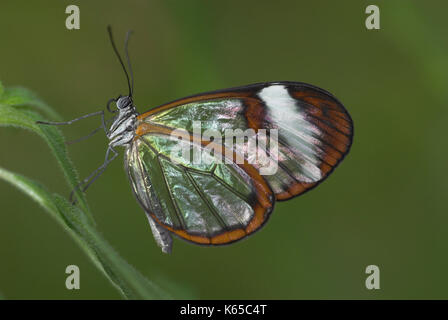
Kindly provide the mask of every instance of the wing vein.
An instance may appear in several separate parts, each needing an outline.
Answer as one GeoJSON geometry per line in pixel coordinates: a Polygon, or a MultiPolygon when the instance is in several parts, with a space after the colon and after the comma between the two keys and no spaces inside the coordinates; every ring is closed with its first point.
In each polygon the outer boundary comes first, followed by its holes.
{"type": "MultiPolygon", "coordinates": [[[[162,163],[160,161],[159,157],[160,155],[148,142],[141,138],[139,138],[147,147],[151,149],[151,151],[155,154],[157,162],[161,171],[165,186],[166,187],[168,191],[169,197],[175,209],[175,214],[178,219],[181,226],[185,231],[186,227],[186,223],[181,214],[177,204],[168,183],[167,180],[163,167],[162,163]]],[[[172,162],[168,157],[168,159],[172,164],[172,162]]]]}
{"type": "Polygon", "coordinates": [[[177,203],[174,196],[173,197],[172,191],[168,183],[165,172],[164,173],[164,168],[159,158],[159,154],[157,152],[156,157],[157,161],[161,170],[165,185],[167,187],[169,194],[170,199],[172,202],[174,206],[176,215],[182,228],[182,229],[186,230],[186,224],[180,211],[177,203]]]}
{"type": "Polygon", "coordinates": [[[229,227],[222,218],[216,210],[216,209],[213,204],[209,200],[200,188],[197,183],[188,171],[188,169],[184,169],[184,171],[186,175],[192,184],[196,191],[200,197],[204,202],[212,213],[213,215],[216,219],[221,225],[224,229],[229,230],[229,227]]]}

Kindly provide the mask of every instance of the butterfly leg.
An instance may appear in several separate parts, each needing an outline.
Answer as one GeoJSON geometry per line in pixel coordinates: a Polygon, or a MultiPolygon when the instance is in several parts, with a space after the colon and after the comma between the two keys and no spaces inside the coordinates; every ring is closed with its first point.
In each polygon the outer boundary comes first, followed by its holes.
{"type": "Polygon", "coordinates": [[[103,129],[107,137],[108,131],[108,129],[107,129],[110,122],[111,122],[116,118],[111,118],[107,120],[105,120],[104,111],[101,117],[102,124],[91,132],[89,134],[77,139],[64,142],[68,145],[74,144],[80,142],[89,138],[95,134],[102,129],[103,129]]]}
{"type": "Polygon", "coordinates": [[[106,124],[106,123],[114,119],[110,119],[106,122],[105,117],[104,111],[100,111],[89,114],[83,116],[69,121],[63,122],[53,122],[37,121],[35,122],[39,124],[50,125],[69,125],[80,120],[81,120],[94,116],[101,115],[101,122],[102,122],[101,126],[95,129],[90,133],[87,135],[77,139],[69,141],[66,141],[67,146],[68,145],[72,144],[85,140],[89,138],[99,131],[100,129],[104,129],[104,130],[107,136],[108,132],[106,124]]]}
{"type": "Polygon", "coordinates": [[[100,115],[104,118],[104,110],[88,114],[82,116],[68,121],[62,122],[53,122],[41,121],[37,121],[35,122],[39,124],[50,125],[69,125],[73,123],[90,117],[100,115]]]}
{"type": "Polygon", "coordinates": [[[99,167],[90,175],[77,185],[72,191],[70,195],[70,200],[74,205],[77,201],[73,199],[74,197],[75,191],[79,189],[83,192],[85,192],[88,188],[105,170],[110,163],[111,162],[118,156],[118,152],[111,146],[110,145],[106,152],[105,159],[104,163],[99,167]],[[109,158],[111,152],[114,154],[109,158]]]}

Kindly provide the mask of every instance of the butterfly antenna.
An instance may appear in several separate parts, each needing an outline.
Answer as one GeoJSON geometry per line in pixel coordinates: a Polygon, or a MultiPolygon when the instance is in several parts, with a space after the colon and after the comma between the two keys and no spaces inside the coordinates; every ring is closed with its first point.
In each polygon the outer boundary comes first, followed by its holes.
{"type": "Polygon", "coordinates": [[[124,49],[125,47],[125,54],[127,62],[128,68],[130,74],[131,82],[131,89],[130,96],[132,97],[134,90],[134,82],[133,71],[129,55],[128,50],[128,45],[130,37],[133,32],[131,29],[130,31],[128,31],[126,35],[124,49]]]}
{"type": "Polygon", "coordinates": [[[126,76],[129,90],[129,96],[132,96],[132,89],[130,79],[124,63],[118,51],[113,38],[112,30],[110,24],[107,28],[109,35],[111,43],[111,44],[116,55],[119,60],[120,63],[126,76]]]}

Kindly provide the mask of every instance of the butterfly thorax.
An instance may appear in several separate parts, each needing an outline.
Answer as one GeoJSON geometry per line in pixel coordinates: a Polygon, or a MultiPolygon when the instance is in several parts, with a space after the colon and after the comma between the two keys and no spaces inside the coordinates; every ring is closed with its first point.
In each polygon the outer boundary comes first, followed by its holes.
{"type": "Polygon", "coordinates": [[[109,129],[107,136],[110,139],[109,146],[113,147],[118,146],[122,146],[126,145],[132,141],[135,135],[135,130],[137,118],[138,114],[132,100],[130,96],[125,96],[119,98],[116,103],[118,113],[109,129]]]}

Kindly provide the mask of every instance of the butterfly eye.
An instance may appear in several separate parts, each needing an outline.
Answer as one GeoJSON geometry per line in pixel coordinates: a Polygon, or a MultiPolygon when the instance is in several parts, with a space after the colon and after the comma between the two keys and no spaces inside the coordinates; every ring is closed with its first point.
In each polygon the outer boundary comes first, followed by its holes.
{"type": "Polygon", "coordinates": [[[119,98],[116,103],[118,109],[123,109],[129,106],[132,102],[130,98],[131,97],[125,96],[119,98]]]}

